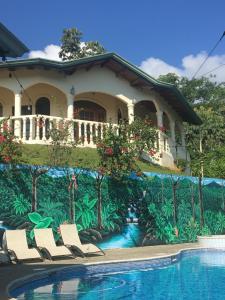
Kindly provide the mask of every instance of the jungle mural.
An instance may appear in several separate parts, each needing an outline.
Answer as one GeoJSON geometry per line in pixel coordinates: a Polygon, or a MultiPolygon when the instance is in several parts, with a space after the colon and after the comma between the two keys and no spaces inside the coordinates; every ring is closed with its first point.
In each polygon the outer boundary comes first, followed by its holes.
{"type": "Polygon", "coordinates": [[[13,168],[0,167],[0,232],[6,228],[27,228],[29,243],[34,243],[33,228],[53,227],[56,240],[60,243],[59,225],[65,222],[76,222],[82,242],[94,242],[104,249],[111,248],[131,247],[169,243],[196,242],[197,235],[210,234],[221,234],[225,232],[225,180],[205,178],[202,182],[203,211],[201,212],[199,197],[199,185],[198,178],[173,175],[165,175],[150,173],[139,174],[135,173],[121,181],[105,176],[101,184],[101,205],[99,211],[99,195],[97,177],[96,173],[88,170],[68,168],[50,168],[43,166],[34,166],[26,165],[13,168]]]}

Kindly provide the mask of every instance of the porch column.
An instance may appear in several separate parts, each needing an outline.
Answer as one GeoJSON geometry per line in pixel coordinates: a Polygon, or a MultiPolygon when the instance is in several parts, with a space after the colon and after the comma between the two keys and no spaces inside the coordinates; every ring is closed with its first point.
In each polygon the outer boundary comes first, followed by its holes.
{"type": "Polygon", "coordinates": [[[73,141],[74,139],[74,124],[72,120],[74,119],[74,108],[73,110],[74,95],[70,93],[68,94],[67,95],[67,118],[71,120],[69,126],[69,138],[68,136],[69,141],[73,141]]]}
{"type": "Polygon", "coordinates": [[[176,147],[175,149],[176,144],[176,140],[175,129],[175,121],[171,120],[170,119],[170,124],[171,140],[171,148],[173,148],[169,150],[174,154],[176,153],[176,147]]]}
{"type": "MultiPolygon", "coordinates": [[[[14,103],[14,116],[16,117],[20,117],[21,115],[21,102],[22,98],[21,93],[15,93],[14,98],[15,96],[14,103]]],[[[14,133],[16,137],[21,138],[21,118],[15,119],[14,128],[14,133]]]]}
{"type": "Polygon", "coordinates": [[[158,128],[163,127],[163,111],[159,111],[161,110],[157,111],[156,116],[157,114],[157,124],[158,128]]]}
{"type": "Polygon", "coordinates": [[[182,145],[184,148],[182,149],[185,149],[186,145],[185,136],[185,131],[183,127],[181,129],[181,137],[182,145]]]}
{"type": "Polygon", "coordinates": [[[164,143],[165,143],[163,135],[161,130],[159,129],[162,128],[163,126],[163,111],[159,110],[159,112],[158,110],[156,114],[157,116],[157,127],[159,128],[158,141],[159,148],[159,152],[165,151],[164,150],[164,143]]]}
{"type": "Polygon", "coordinates": [[[68,94],[67,97],[67,118],[72,119],[74,118],[73,113],[73,109],[74,95],[70,94],[68,94]]]}
{"type": "Polygon", "coordinates": [[[129,103],[128,105],[127,103],[128,115],[128,119],[130,125],[134,120],[134,104],[133,103],[129,103]]]}

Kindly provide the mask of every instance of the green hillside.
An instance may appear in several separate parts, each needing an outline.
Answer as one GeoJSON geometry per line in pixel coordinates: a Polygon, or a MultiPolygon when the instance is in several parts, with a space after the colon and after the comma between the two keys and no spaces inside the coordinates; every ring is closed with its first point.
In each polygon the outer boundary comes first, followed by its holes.
{"type": "MultiPolygon", "coordinates": [[[[88,148],[77,148],[73,150],[72,156],[69,160],[69,166],[74,167],[81,167],[91,169],[96,169],[98,165],[99,159],[96,149],[88,148]]],[[[41,165],[49,165],[49,146],[39,145],[22,145],[23,151],[23,155],[22,159],[24,163],[28,164],[41,165]]],[[[138,164],[142,171],[154,172],[163,173],[178,173],[177,171],[169,170],[170,169],[160,167],[147,162],[139,161],[138,164]]]]}

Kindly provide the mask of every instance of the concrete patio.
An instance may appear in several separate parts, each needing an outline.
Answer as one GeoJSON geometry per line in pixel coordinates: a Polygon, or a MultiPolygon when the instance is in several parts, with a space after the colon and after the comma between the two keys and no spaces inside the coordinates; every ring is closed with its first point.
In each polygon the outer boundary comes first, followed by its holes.
{"type": "Polygon", "coordinates": [[[94,255],[87,258],[76,258],[75,260],[71,259],[57,260],[53,261],[45,260],[44,262],[26,263],[20,264],[0,265],[0,300],[12,299],[14,298],[9,298],[8,292],[8,288],[11,286],[12,282],[17,282],[18,284],[22,277],[28,278],[36,275],[41,272],[46,272],[50,271],[54,269],[61,268],[74,265],[87,264],[91,264],[121,261],[135,260],[139,260],[176,254],[178,252],[183,249],[191,249],[199,247],[197,243],[184,243],[186,244],[166,245],[154,246],[142,247],[123,249],[114,249],[106,250],[106,256],[94,255]]]}

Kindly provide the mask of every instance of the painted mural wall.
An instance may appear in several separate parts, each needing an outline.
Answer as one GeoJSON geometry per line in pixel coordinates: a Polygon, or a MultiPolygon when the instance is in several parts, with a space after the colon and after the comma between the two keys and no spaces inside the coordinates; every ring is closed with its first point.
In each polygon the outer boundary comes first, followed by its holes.
{"type": "Polygon", "coordinates": [[[30,245],[34,243],[33,228],[53,227],[56,240],[60,243],[59,225],[65,223],[76,222],[82,242],[94,242],[104,249],[111,248],[119,248],[172,243],[193,242],[197,240],[197,235],[210,234],[221,234],[225,232],[225,181],[218,179],[203,179],[201,189],[198,178],[146,173],[142,177],[134,174],[120,182],[104,177],[99,190],[96,174],[90,171],[77,169],[50,169],[44,166],[19,166],[14,169],[6,169],[2,166],[0,170],[0,229],[2,233],[4,228],[26,228],[30,245]],[[200,200],[200,188],[202,192],[202,206],[200,200]]]}

